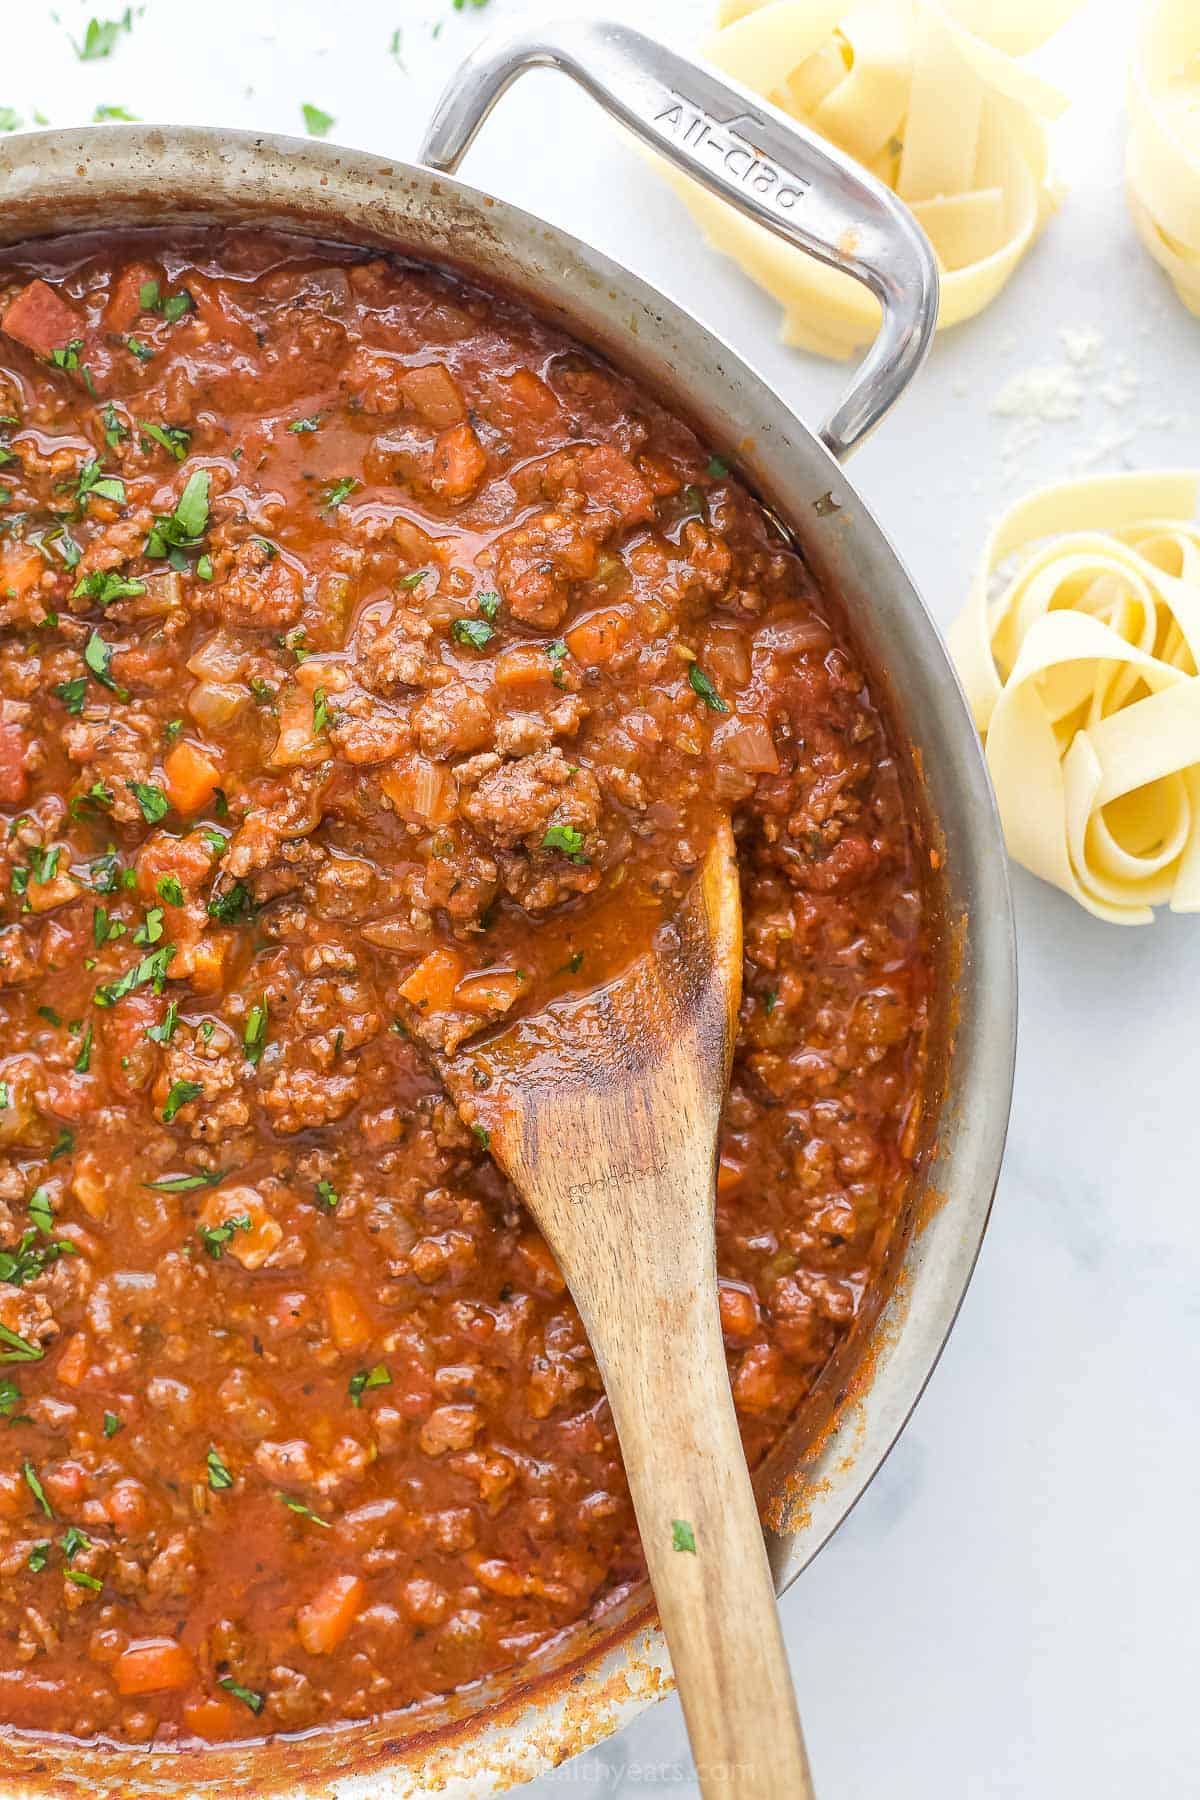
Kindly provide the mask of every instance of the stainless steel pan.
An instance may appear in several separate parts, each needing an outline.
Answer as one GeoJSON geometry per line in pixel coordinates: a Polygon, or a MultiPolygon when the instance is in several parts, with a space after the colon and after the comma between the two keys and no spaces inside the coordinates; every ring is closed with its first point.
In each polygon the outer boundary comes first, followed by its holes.
{"type": "MultiPolygon", "coordinates": [[[[743,90],[624,27],[575,21],[484,47],[462,70],[437,109],[419,165],[402,164],[316,142],[210,129],[118,125],[13,136],[0,141],[0,244],[82,230],[204,222],[239,223],[391,249],[505,288],[643,381],[727,454],[800,546],[821,583],[839,596],[907,757],[909,786],[923,819],[939,939],[933,1027],[934,1077],[922,1125],[919,1163],[884,1305],[863,1326],[761,1473],[773,1565],[782,1591],[853,1507],[892,1445],[936,1363],[963,1297],[986,1224],[1009,1116],[1015,1033],[1014,938],[1003,841],[976,735],[944,647],[901,561],[840,464],[891,407],[922,362],[937,312],[937,270],[925,239],[893,196],[834,150],[743,90]],[[848,396],[818,435],[744,361],[682,306],[580,240],[450,177],[491,106],[525,67],[561,68],[646,142],[772,230],[865,283],[882,301],[883,327],[848,396]]],[[[665,1650],[644,1600],[579,1631],[530,1669],[428,1710],[318,1736],[243,1750],[155,1754],[0,1742],[0,1800],[20,1794],[287,1796],[287,1800],[398,1800],[429,1793],[474,1800],[536,1774],[613,1732],[667,1688],[665,1650]]]]}

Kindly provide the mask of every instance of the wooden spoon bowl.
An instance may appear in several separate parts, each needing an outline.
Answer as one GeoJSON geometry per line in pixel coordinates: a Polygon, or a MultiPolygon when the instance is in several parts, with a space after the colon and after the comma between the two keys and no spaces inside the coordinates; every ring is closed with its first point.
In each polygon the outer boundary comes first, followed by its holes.
{"type": "Polygon", "coordinates": [[[732,1401],[719,1318],[714,1223],[717,1130],[729,1078],[741,986],[741,908],[732,832],[725,819],[683,905],[623,973],[590,993],[565,997],[438,1061],[447,1089],[517,1189],[557,1257],[591,1340],[615,1420],[649,1571],[678,1684],[703,1794],[729,1800],[805,1800],[812,1788],[763,1538],[732,1401]]]}

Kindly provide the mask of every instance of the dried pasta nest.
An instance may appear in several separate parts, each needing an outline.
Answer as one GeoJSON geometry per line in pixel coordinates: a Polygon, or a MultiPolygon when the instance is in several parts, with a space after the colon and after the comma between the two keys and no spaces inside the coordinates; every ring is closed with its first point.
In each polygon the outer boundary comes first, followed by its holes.
{"type": "MultiPolygon", "coordinates": [[[[873,0],[851,7],[843,0],[720,0],[717,30],[701,48],[706,59],[860,161],[908,203],[930,237],[943,273],[939,327],[958,323],[980,312],[1001,291],[1059,202],[1059,191],[1049,176],[1046,122],[1065,109],[1066,98],[1016,59],[1041,43],[1078,8],[1074,0],[917,0],[873,0]]],[[[714,246],[728,254],[784,308],[783,341],[835,358],[848,357],[873,338],[879,327],[879,303],[851,277],[814,262],[665,164],[661,166],[714,246]]]]}
{"type": "Polygon", "coordinates": [[[1127,173],[1129,200],[1136,228],[1149,253],[1168,273],[1186,307],[1200,315],[1200,9],[1195,0],[1161,0],[1150,9],[1138,40],[1130,73],[1127,173]]]}
{"type": "Polygon", "coordinates": [[[1021,500],[1002,520],[987,545],[967,606],[950,633],[950,646],[980,730],[1010,853],[1024,866],[1070,895],[1098,918],[1124,924],[1151,923],[1158,903],[1178,912],[1200,912],[1200,533],[1195,520],[1200,474],[1192,470],[1119,474],[1054,486],[1021,500]]]}

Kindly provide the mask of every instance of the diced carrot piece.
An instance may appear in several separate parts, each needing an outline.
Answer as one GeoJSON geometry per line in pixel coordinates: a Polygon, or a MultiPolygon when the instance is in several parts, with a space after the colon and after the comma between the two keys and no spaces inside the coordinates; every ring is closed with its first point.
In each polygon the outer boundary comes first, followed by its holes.
{"type": "Polygon", "coordinates": [[[519,996],[522,984],[521,977],[513,970],[487,970],[468,975],[456,986],[453,996],[454,1007],[487,1016],[493,1017],[510,1009],[519,996]]]}
{"type": "Polygon", "coordinates": [[[19,599],[34,592],[40,585],[46,564],[36,551],[19,542],[7,541],[0,548],[0,589],[10,598],[15,597],[19,599]]]}
{"type": "Polygon", "coordinates": [[[212,1697],[185,1703],[182,1708],[182,1719],[185,1729],[194,1735],[207,1741],[219,1741],[233,1736],[240,1721],[245,1715],[237,1710],[233,1702],[212,1697]]]}
{"type": "Polygon", "coordinates": [[[493,673],[496,684],[503,686],[527,686],[552,681],[554,667],[543,646],[531,644],[514,646],[504,651],[494,660],[493,673]]]}
{"type": "Polygon", "coordinates": [[[89,1353],[87,1339],[83,1333],[76,1333],[68,1341],[58,1361],[56,1369],[57,1380],[69,1387],[78,1388],[86,1375],[89,1362],[89,1353]]]}
{"type": "Polygon", "coordinates": [[[738,1284],[722,1281],[719,1287],[719,1306],[722,1332],[728,1342],[747,1343],[756,1336],[759,1325],[759,1310],[756,1298],[748,1289],[738,1284]]]}
{"type": "Polygon", "coordinates": [[[163,764],[168,796],[178,811],[186,815],[197,812],[208,804],[221,781],[221,771],[207,754],[191,743],[180,741],[166,756],[163,764]]]}
{"type": "Polygon", "coordinates": [[[683,485],[670,462],[651,453],[643,452],[638,459],[638,468],[656,496],[667,496],[677,494],[683,485]]]}
{"type": "Polygon", "coordinates": [[[435,429],[443,430],[465,418],[467,409],[460,389],[445,366],[438,362],[407,370],[401,382],[406,399],[435,429]]]}
{"type": "Polygon", "coordinates": [[[402,818],[418,824],[444,824],[453,816],[458,798],[458,785],[450,769],[425,757],[415,754],[400,761],[380,777],[381,788],[402,818]]]}
{"type": "Polygon", "coordinates": [[[443,948],[428,953],[415,967],[398,989],[398,995],[423,1012],[436,1012],[446,1010],[452,1005],[456,988],[464,973],[464,959],[457,953],[443,948]]]}
{"type": "Polygon", "coordinates": [[[54,349],[63,349],[83,336],[84,322],[73,306],[45,281],[38,278],[20,291],[6,310],[0,327],[6,335],[43,358],[48,358],[54,349]]]}
{"type": "Polygon", "coordinates": [[[358,1577],[351,1574],[332,1577],[308,1604],[300,1608],[297,1614],[297,1630],[301,1643],[310,1654],[329,1654],[342,1643],[362,1606],[366,1594],[365,1583],[358,1577]]]}
{"type": "Polygon", "coordinates": [[[182,1645],[169,1638],[142,1640],[133,1644],[115,1660],[113,1671],[118,1691],[123,1697],[184,1688],[194,1679],[195,1669],[191,1655],[182,1645]]]}
{"type": "Polygon", "coordinates": [[[135,262],[126,267],[113,285],[111,295],[104,311],[104,327],[108,332],[128,333],[142,314],[141,293],[144,286],[153,283],[161,283],[163,278],[160,268],[147,262],[135,262]]]}
{"type": "Polygon", "coordinates": [[[345,1351],[362,1348],[370,1341],[373,1329],[371,1320],[351,1288],[341,1282],[329,1285],[325,1296],[331,1332],[338,1349],[345,1351]]]}
{"type": "Polygon", "coordinates": [[[557,397],[544,381],[528,368],[519,368],[500,380],[510,411],[514,416],[522,412],[538,422],[549,421],[560,409],[557,397]]]}
{"type": "Polygon", "coordinates": [[[565,640],[572,656],[585,666],[606,663],[622,644],[628,632],[630,622],[627,614],[617,608],[605,608],[592,613],[582,619],[566,633],[565,640]]]}
{"type": "Polygon", "coordinates": [[[519,1254],[526,1266],[534,1286],[544,1293],[554,1295],[561,1294],[565,1288],[565,1281],[553,1253],[543,1237],[535,1231],[528,1231],[520,1238],[517,1248],[519,1254]]]}
{"type": "Polygon", "coordinates": [[[724,1195],[735,1192],[741,1184],[744,1177],[744,1168],[734,1160],[723,1154],[719,1161],[717,1175],[717,1194],[724,1195]]]}
{"type": "Polygon", "coordinates": [[[433,470],[431,484],[434,491],[447,499],[460,500],[470,495],[486,471],[487,459],[470,424],[464,421],[440,433],[433,450],[433,470]]]}
{"type": "Polygon", "coordinates": [[[625,523],[643,522],[653,518],[655,511],[655,496],[650,486],[632,462],[612,445],[596,445],[578,454],[576,459],[581,485],[590,498],[598,504],[615,508],[625,523]]]}

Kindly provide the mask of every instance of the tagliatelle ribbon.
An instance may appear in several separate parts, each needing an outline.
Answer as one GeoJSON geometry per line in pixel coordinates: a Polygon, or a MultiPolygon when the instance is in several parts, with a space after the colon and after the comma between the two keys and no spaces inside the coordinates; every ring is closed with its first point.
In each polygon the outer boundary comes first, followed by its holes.
{"type": "Polygon", "coordinates": [[[1195,520],[1200,471],[1166,471],[1101,477],[1054,486],[1024,499],[1005,516],[989,540],[966,608],[950,632],[950,646],[984,743],[1009,850],[1028,869],[1062,889],[1099,918],[1128,925],[1153,922],[1152,907],[1166,902],[1176,912],[1200,911],[1200,531],[1195,520]],[[998,598],[988,599],[997,571],[1016,558],[998,598]]]}
{"type": "Polygon", "coordinates": [[[1129,200],[1135,224],[1144,245],[1170,276],[1184,304],[1200,315],[1200,7],[1195,0],[1157,0],[1150,10],[1137,42],[1130,74],[1127,173],[1129,200]]]}
{"type": "MultiPolygon", "coordinates": [[[[1049,177],[1045,121],[1064,109],[1065,98],[1013,58],[1047,38],[1081,3],[1076,0],[909,0],[720,0],[717,31],[700,47],[705,58],[859,160],[910,205],[931,239],[943,273],[939,326],[953,325],[981,311],[1005,285],[1059,201],[1049,177]]],[[[667,165],[660,164],[713,245],[730,256],[784,307],[783,341],[835,358],[848,357],[876,336],[879,304],[857,281],[791,247],[667,165]]]]}

